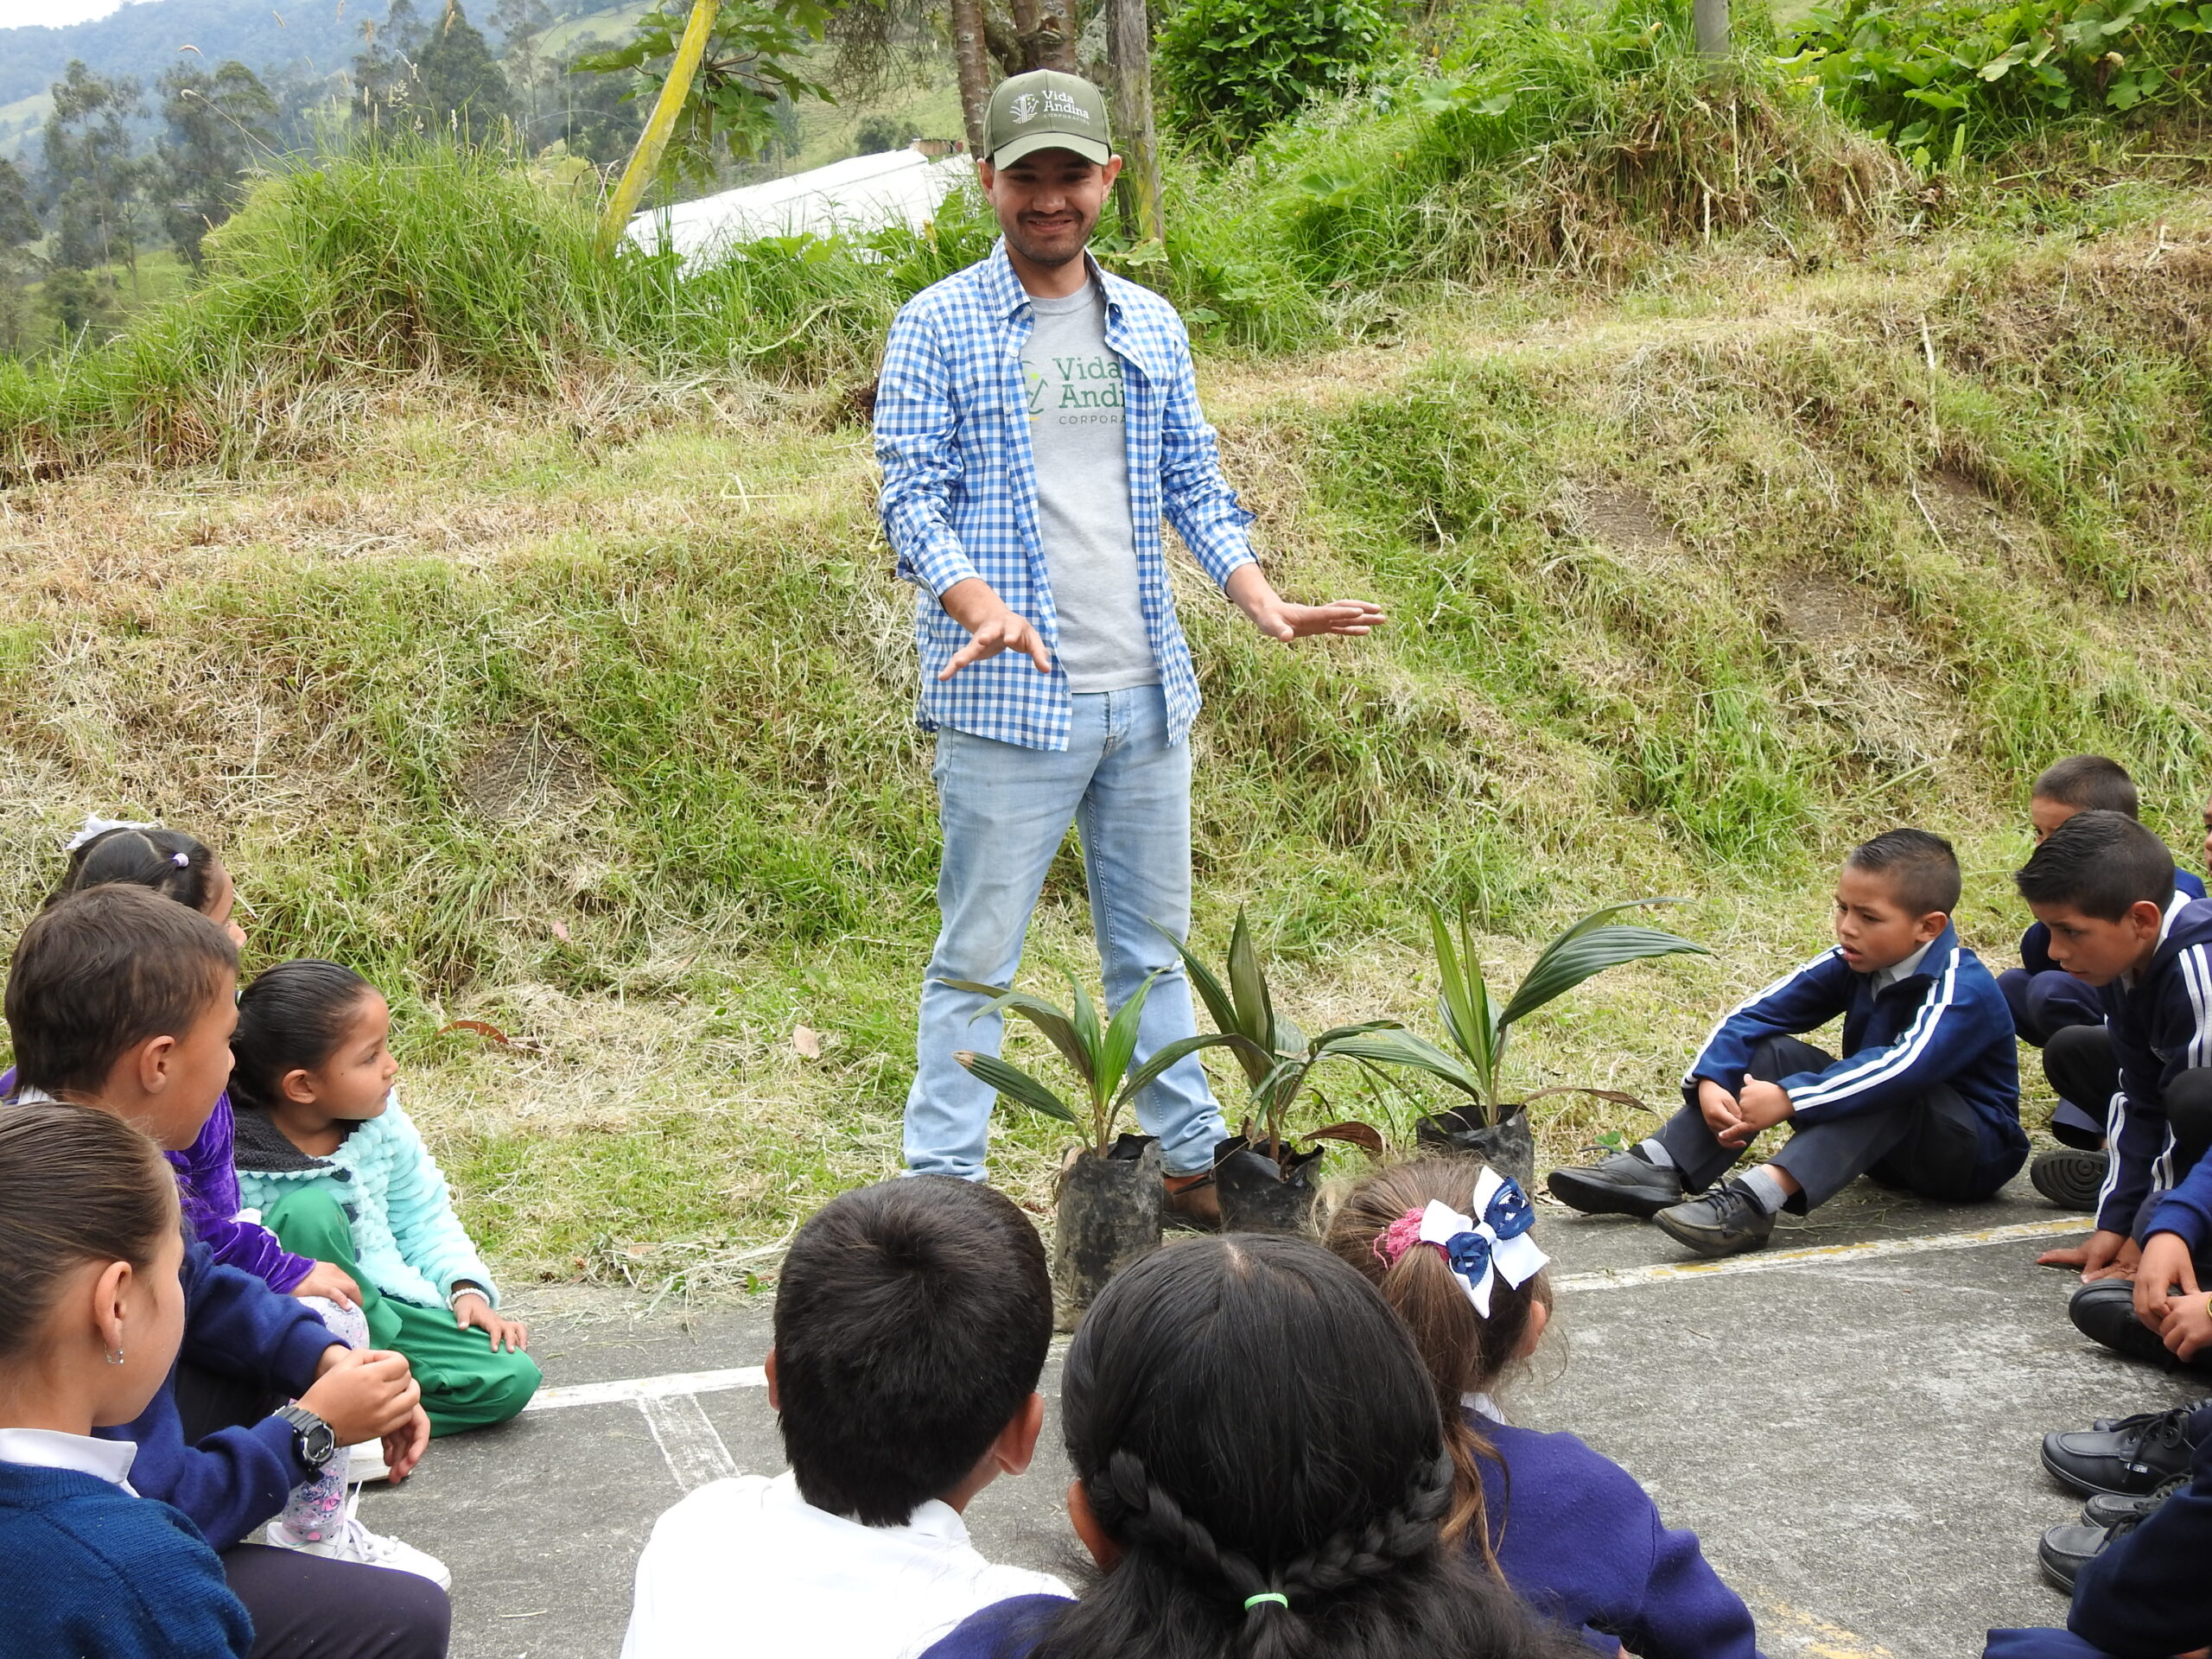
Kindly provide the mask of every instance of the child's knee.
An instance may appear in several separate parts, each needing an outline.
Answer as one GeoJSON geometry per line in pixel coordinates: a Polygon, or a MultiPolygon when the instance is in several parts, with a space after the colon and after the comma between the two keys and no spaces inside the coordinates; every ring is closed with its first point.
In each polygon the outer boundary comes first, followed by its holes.
{"type": "Polygon", "coordinates": [[[2167,1117],[2177,1145],[2190,1161],[2201,1157],[2212,1142],[2212,1068],[2196,1068],[2181,1072],[2165,1090],[2164,1103],[2167,1117]]]}
{"type": "Polygon", "coordinates": [[[263,1221],[291,1253],[328,1261],[339,1249],[351,1255],[352,1221],[336,1196],[318,1187],[286,1195],[265,1211],[263,1221]]]}

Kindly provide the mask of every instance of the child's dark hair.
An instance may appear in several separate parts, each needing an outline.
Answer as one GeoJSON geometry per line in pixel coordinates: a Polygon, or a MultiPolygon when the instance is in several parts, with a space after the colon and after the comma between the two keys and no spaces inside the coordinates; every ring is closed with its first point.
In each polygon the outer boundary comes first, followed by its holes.
{"type": "Polygon", "coordinates": [[[1889,876],[1897,902],[1915,917],[1939,912],[1948,915],[1955,910],[1963,887],[1961,871],[1952,843],[1939,836],[1918,829],[1899,828],[1883,832],[1853,849],[1846,860],[1846,867],[1889,876]]]}
{"type": "Polygon", "coordinates": [[[139,827],[125,826],[109,830],[77,846],[71,853],[60,884],[47,901],[49,906],[73,893],[103,885],[119,884],[148,888],[206,914],[219,896],[215,874],[221,867],[212,849],[189,834],[160,826],[139,827]]]}
{"type": "Polygon", "coordinates": [[[136,886],[103,886],[67,896],[35,917],[16,942],[3,1001],[21,1084],[62,1096],[97,1094],[121,1056],[153,1036],[183,1036],[237,971],[238,955],[229,938],[204,914],[136,886]]]}
{"type": "Polygon", "coordinates": [[[141,1271],[149,1266],[164,1236],[181,1226],[175,1177],[157,1147],[143,1134],[105,1112],[67,1103],[41,1102],[0,1108],[0,1363],[16,1359],[35,1344],[60,1293],[60,1281],[83,1264],[124,1261],[141,1271]]]}
{"type": "Polygon", "coordinates": [[[1293,1238],[1248,1236],[1173,1244],[1124,1270],[1091,1306],[1067,1354],[1061,1398],[1068,1453],[1090,1511],[1122,1559],[1054,1624],[1038,1659],[1520,1659],[1587,1650],[1535,1625],[1506,1588],[1441,1537],[1456,1484],[1433,1383],[1405,1327],[1362,1274],[1313,1243],[1293,1238]]]}
{"type": "Polygon", "coordinates": [[[2031,798],[2046,799],[2082,810],[2110,810],[2132,818],[2139,816],[2139,790],[2124,766],[2106,756],[2085,753],[2070,756],[2054,763],[2037,777],[2031,787],[2031,798]]]}
{"type": "Polygon", "coordinates": [[[2154,833],[2131,817],[2112,810],[2089,810],[2076,814],[2047,836],[2013,878],[2022,898],[2031,904],[2065,904],[2089,917],[2111,922],[2120,921],[2135,903],[2151,902],[2163,909],[2171,899],[2175,886],[2175,867],[2170,849],[2154,833]]]}
{"type": "Polygon", "coordinates": [[[352,969],[327,960],[303,958],[279,963],[264,971],[245,988],[238,1001],[238,1021],[232,1043],[234,1064],[229,1086],[233,1105],[265,1112],[280,1103],[280,1081],[293,1070],[317,1071],[344,1040],[365,998],[375,993],[375,986],[352,969]]]}
{"type": "Polygon", "coordinates": [[[1433,1248],[1411,1248],[1388,1262],[1377,1247],[1382,1234],[1403,1217],[1436,1201],[1465,1212],[1485,1162],[1478,1157],[1427,1157],[1371,1173],[1351,1188],[1330,1220],[1324,1243],[1377,1288],[1409,1331],[1432,1382],[1455,1470],[1454,1496],[1443,1528],[1446,1541],[1466,1537],[1495,1566],[1478,1460],[1497,1455],[1462,1409],[1463,1396],[1486,1389],[1520,1352],[1537,1304],[1552,1305],[1548,1277],[1540,1272],[1516,1287],[1494,1275],[1489,1318],[1479,1318],[1442,1253],[1433,1248]]]}
{"type": "Polygon", "coordinates": [[[1045,1254],[1035,1228],[1014,1203],[990,1188],[944,1176],[920,1176],[883,1182],[836,1197],[799,1230],[782,1268],[772,1319],[782,1440],[801,1495],[813,1506],[873,1526],[905,1524],[918,1504],[950,1491],[966,1477],[1035,1390],[1050,1344],[1053,1307],[1045,1254]]]}

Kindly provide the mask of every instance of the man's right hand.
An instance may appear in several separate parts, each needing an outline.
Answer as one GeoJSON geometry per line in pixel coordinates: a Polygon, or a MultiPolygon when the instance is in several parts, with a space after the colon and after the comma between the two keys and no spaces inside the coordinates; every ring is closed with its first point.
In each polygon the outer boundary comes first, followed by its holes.
{"type": "Polygon", "coordinates": [[[1736,1096],[1712,1078],[1700,1078],[1697,1096],[1700,1110],[1708,1128],[1725,1147],[1741,1147],[1751,1138],[1749,1127],[1741,1121],[1739,1106],[1736,1096]]]}
{"type": "Polygon", "coordinates": [[[936,677],[941,682],[950,679],[962,668],[1011,650],[1028,655],[1039,673],[1050,674],[1052,662],[1044,642],[1028,620],[1007,606],[981,577],[971,577],[951,585],[939,598],[944,608],[967,629],[971,637],[936,677]]]}
{"type": "Polygon", "coordinates": [[[2093,1282],[2106,1278],[2133,1278],[2139,1250],[2126,1234],[2100,1230],[2094,1232],[2080,1246],[2047,1250],[2037,1256],[2037,1265],[2079,1268],[2082,1282],[2093,1282]]]}
{"type": "Polygon", "coordinates": [[[321,1376],[297,1403],[327,1423],[341,1447],[382,1438],[406,1427],[420,1401],[421,1390],[404,1355],[388,1351],[357,1351],[338,1346],[327,1351],[321,1376]]]}

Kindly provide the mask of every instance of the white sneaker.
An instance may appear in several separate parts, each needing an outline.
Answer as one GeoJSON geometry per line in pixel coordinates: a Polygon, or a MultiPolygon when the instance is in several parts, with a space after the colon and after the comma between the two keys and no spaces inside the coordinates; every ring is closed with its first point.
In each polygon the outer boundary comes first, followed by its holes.
{"type": "Polygon", "coordinates": [[[270,1522],[264,1535],[268,1545],[319,1557],[415,1573],[449,1591],[452,1574],[442,1561],[397,1539],[373,1533],[355,1516],[359,1495],[358,1487],[350,1494],[340,1524],[330,1536],[316,1541],[295,1537],[281,1521],[270,1522]]]}
{"type": "Polygon", "coordinates": [[[346,1448],[348,1465],[346,1478],[351,1485],[385,1482],[390,1479],[391,1471],[380,1440],[370,1440],[346,1448]]]}

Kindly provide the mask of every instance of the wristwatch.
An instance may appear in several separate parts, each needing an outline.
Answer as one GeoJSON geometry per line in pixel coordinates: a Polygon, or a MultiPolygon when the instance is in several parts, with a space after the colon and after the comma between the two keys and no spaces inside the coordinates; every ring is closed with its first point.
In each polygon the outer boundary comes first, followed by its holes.
{"type": "Polygon", "coordinates": [[[296,1404],[290,1404],[274,1414],[291,1428],[295,1449],[302,1462],[312,1471],[321,1471],[339,1450],[332,1427],[315,1414],[296,1404]]]}

